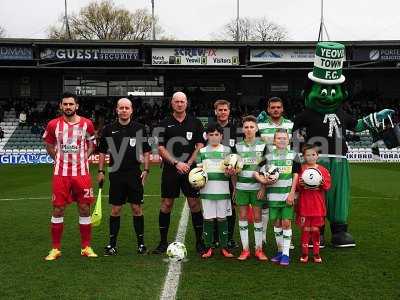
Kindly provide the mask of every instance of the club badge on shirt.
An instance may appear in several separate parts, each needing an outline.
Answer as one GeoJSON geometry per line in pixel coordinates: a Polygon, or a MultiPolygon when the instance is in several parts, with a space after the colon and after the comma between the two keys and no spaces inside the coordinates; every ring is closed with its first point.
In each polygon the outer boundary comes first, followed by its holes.
{"type": "Polygon", "coordinates": [[[130,139],[129,143],[131,147],[135,147],[136,143],[136,138],[130,138],[130,139]]]}
{"type": "Polygon", "coordinates": [[[187,140],[190,140],[188,141],[192,140],[193,134],[193,132],[186,132],[186,136],[187,140]]]}
{"type": "Polygon", "coordinates": [[[235,143],[235,139],[229,139],[229,145],[230,147],[234,147],[235,143]]]}

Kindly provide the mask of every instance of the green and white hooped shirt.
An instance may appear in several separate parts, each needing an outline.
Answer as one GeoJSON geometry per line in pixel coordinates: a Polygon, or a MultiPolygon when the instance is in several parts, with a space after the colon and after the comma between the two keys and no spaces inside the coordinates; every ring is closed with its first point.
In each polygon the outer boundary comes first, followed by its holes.
{"type": "Polygon", "coordinates": [[[225,200],[230,199],[229,180],[231,179],[225,175],[224,171],[221,167],[226,156],[231,153],[230,147],[225,146],[221,144],[217,147],[213,147],[209,145],[200,149],[197,155],[196,161],[197,165],[201,165],[207,174],[208,176],[208,181],[204,188],[200,189],[200,198],[204,200],[225,200]]]}
{"type": "Polygon", "coordinates": [[[244,165],[242,171],[238,174],[236,186],[236,190],[249,191],[256,191],[260,189],[260,185],[253,176],[255,171],[259,171],[260,167],[259,165],[261,161],[263,161],[266,154],[267,147],[265,143],[259,139],[255,139],[253,144],[248,144],[244,141],[237,143],[235,147],[237,153],[242,157],[244,165]]]}
{"type": "Polygon", "coordinates": [[[294,161],[296,156],[295,152],[288,150],[280,150],[274,149],[272,152],[268,153],[265,157],[267,161],[267,165],[268,167],[273,165],[279,168],[279,176],[278,180],[275,184],[267,186],[266,193],[266,198],[270,207],[279,207],[286,206],[286,201],[291,189],[293,176],[293,172],[298,170],[299,163],[294,161]]]}
{"type": "MultiPolygon", "coordinates": [[[[289,136],[289,140],[290,140],[292,136],[293,122],[288,119],[281,117],[279,124],[274,123],[270,117],[271,116],[268,116],[266,122],[258,123],[258,127],[261,138],[268,146],[268,148],[271,152],[273,148],[276,148],[273,146],[274,136],[276,130],[281,128],[286,130],[288,132],[289,136]]],[[[288,149],[290,149],[290,146],[288,146],[288,149]]]]}

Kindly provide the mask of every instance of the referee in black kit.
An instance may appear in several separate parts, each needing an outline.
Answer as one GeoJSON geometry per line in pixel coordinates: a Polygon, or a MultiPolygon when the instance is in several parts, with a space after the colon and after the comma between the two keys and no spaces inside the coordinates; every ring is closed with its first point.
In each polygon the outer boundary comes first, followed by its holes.
{"type": "Polygon", "coordinates": [[[133,225],[137,238],[137,254],[144,254],[148,252],[144,243],[144,219],[142,207],[143,201],[143,187],[149,172],[149,158],[151,149],[146,138],[144,125],[138,123],[132,120],[133,108],[132,102],[129,99],[123,98],[118,100],[116,110],[118,117],[116,121],[105,126],[102,132],[98,149],[100,153],[99,158],[98,180],[99,184],[104,182],[105,166],[105,156],[108,152],[110,156],[109,181],[110,179],[109,200],[111,207],[111,213],[109,221],[109,227],[110,235],[109,244],[105,248],[104,256],[111,256],[117,254],[117,238],[120,226],[120,217],[122,205],[128,202],[131,204],[133,219],[133,225]],[[140,156],[143,155],[143,160],[144,168],[141,172],[140,165],[140,156]]]}
{"type": "Polygon", "coordinates": [[[204,141],[203,137],[204,129],[202,123],[197,119],[188,115],[186,111],[188,103],[186,95],[181,92],[176,92],[171,99],[172,114],[160,122],[159,128],[159,144],[158,149],[163,161],[163,168],[161,182],[161,201],[159,217],[160,242],[152,254],[161,254],[165,252],[168,246],[168,231],[170,223],[170,216],[173,206],[175,198],[179,197],[181,189],[187,199],[189,207],[191,211],[192,221],[196,236],[196,249],[199,254],[204,253],[204,244],[202,239],[203,225],[203,219],[199,197],[199,192],[192,188],[188,180],[188,173],[195,164],[196,157],[198,150],[204,146],[204,141]]]}

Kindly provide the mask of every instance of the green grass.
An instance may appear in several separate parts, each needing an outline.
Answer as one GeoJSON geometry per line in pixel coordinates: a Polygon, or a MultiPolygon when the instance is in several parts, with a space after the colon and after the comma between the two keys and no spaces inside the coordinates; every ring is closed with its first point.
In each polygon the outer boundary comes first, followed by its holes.
{"type": "MultiPolygon", "coordinates": [[[[183,267],[183,272],[177,295],[178,299],[259,299],[272,298],[335,299],[391,299],[400,298],[400,259],[398,253],[400,243],[399,226],[400,193],[397,187],[400,171],[399,164],[352,164],[352,203],[350,230],[357,242],[357,248],[336,250],[329,247],[321,251],[325,263],[319,265],[298,263],[299,246],[292,252],[293,260],[289,268],[284,268],[268,263],[260,263],[253,259],[245,262],[234,260],[228,261],[217,255],[208,261],[203,261],[194,254],[194,236],[190,220],[188,225],[187,242],[189,256],[183,267]]],[[[79,240],[76,205],[69,206],[66,215],[63,242],[63,258],[53,262],[45,262],[43,259],[50,247],[49,222],[51,210],[50,199],[51,167],[46,165],[28,166],[18,166],[0,165],[0,199],[12,198],[19,200],[0,201],[0,234],[2,243],[0,258],[0,299],[45,299],[49,298],[76,299],[158,299],[168,266],[160,256],[138,256],[135,251],[136,242],[132,229],[132,221],[128,207],[124,208],[119,239],[120,254],[116,257],[102,257],[90,260],[79,257],[79,240]]],[[[159,195],[160,175],[159,167],[153,167],[144,193],[151,196],[145,198],[145,225],[146,243],[150,249],[156,246],[159,237],[158,226],[159,195]]],[[[93,247],[100,255],[107,241],[108,231],[108,208],[104,199],[102,225],[93,231],[93,247]]],[[[183,202],[178,200],[172,218],[170,241],[175,234],[183,202]]],[[[270,227],[267,254],[273,256],[274,244],[270,227]]],[[[297,246],[299,235],[297,229],[294,240],[297,246]]]]}

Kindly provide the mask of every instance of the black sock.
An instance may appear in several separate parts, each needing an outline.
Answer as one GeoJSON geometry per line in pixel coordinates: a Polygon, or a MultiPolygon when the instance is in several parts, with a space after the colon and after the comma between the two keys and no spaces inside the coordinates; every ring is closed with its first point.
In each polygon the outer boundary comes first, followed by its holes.
{"type": "Polygon", "coordinates": [[[120,216],[110,216],[109,221],[109,227],[110,237],[109,235],[110,240],[109,245],[110,243],[111,247],[115,247],[116,246],[117,238],[120,226],[120,216]]]}
{"type": "Polygon", "coordinates": [[[233,240],[234,230],[236,222],[236,211],[233,207],[232,209],[232,214],[231,216],[227,216],[228,226],[228,241],[229,241],[233,240]]]}
{"type": "Polygon", "coordinates": [[[144,245],[144,216],[142,215],[140,216],[133,216],[133,224],[135,232],[136,232],[137,240],[138,245],[144,245]]]}
{"type": "Polygon", "coordinates": [[[194,213],[193,212],[191,213],[193,226],[195,231],[196,238],[196,242],[198,242],[202,241],[203,229],[203,216],[201,211],[194,213]]]}
{"type": "Polygon", "coordinates": [[[160,210],[159,217],[159,226],[161,242],[163,243],[167,243],[168,233],[170,222],[170,213],[164,213],[161,211],[160,210]]]}

